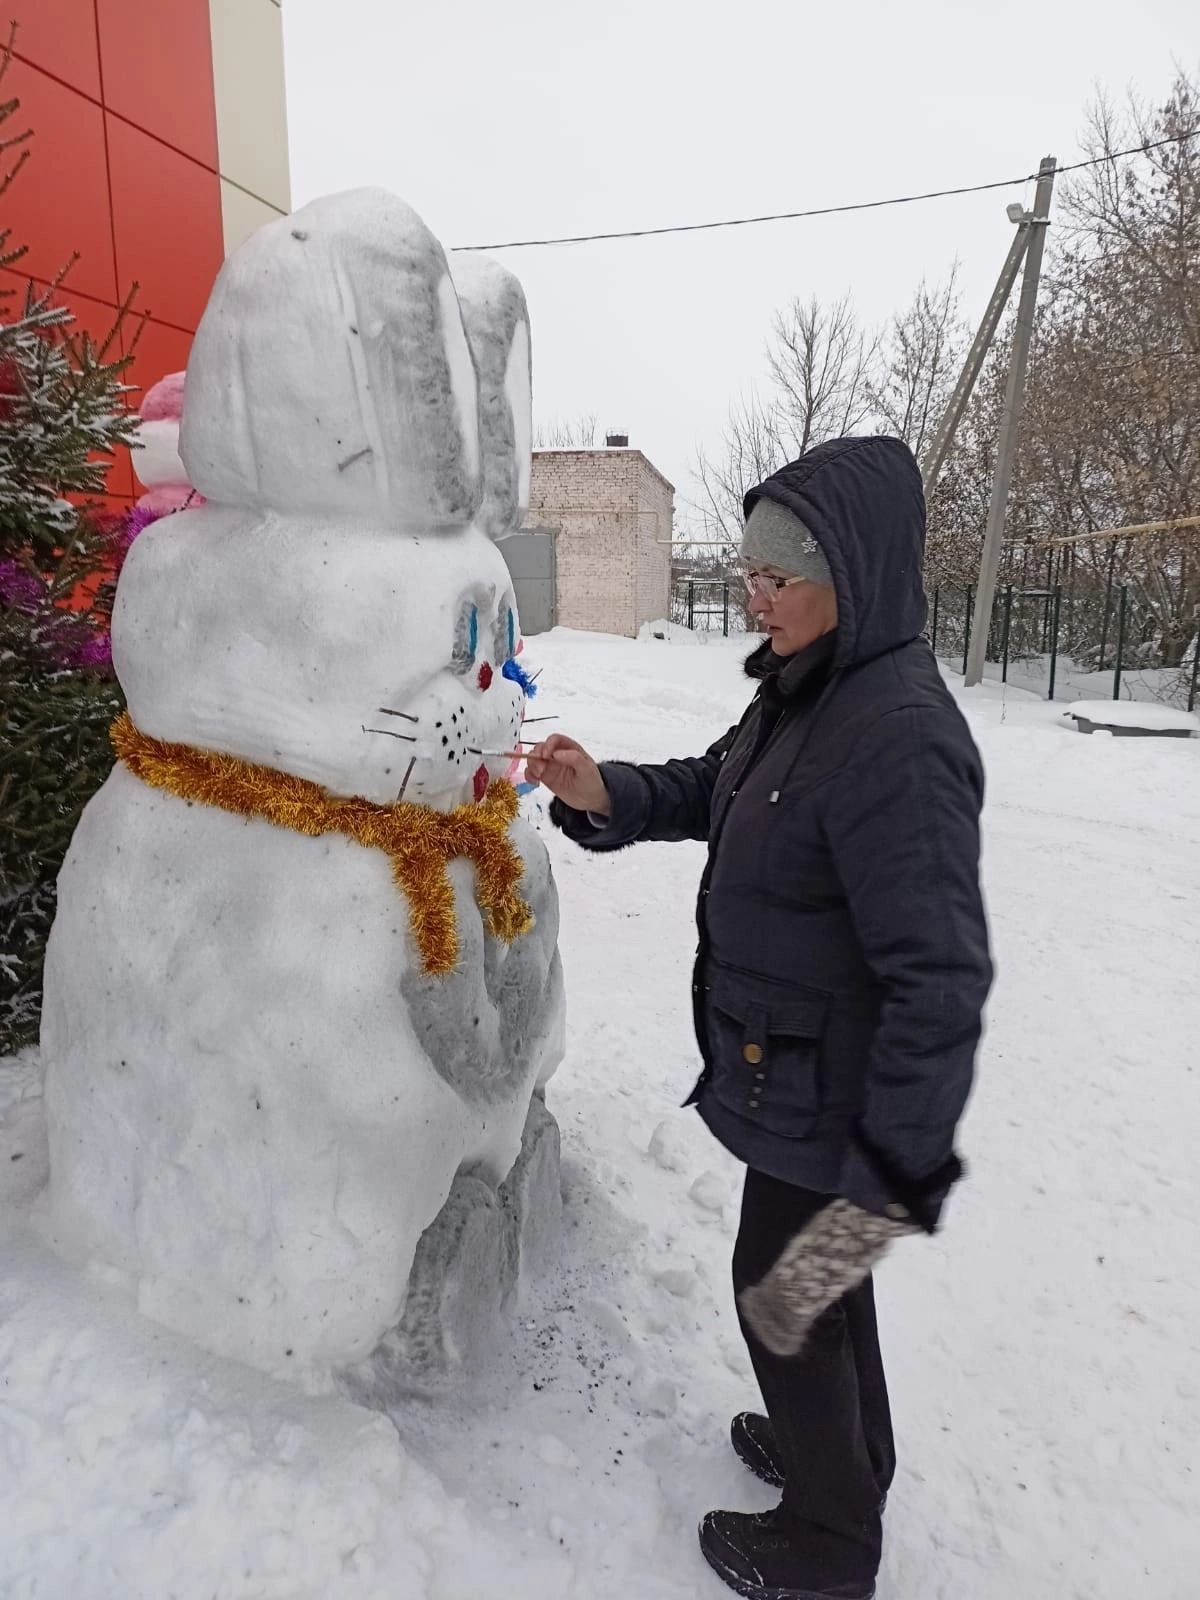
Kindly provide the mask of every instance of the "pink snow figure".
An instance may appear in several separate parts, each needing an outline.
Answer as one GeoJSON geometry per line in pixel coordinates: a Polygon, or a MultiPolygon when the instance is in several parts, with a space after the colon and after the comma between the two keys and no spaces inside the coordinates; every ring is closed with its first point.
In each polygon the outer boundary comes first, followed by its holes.
{"type": "Polygon", "coordinates": [[[178,372],[166,376],[147,391],[140,409],[139,441],[142,448],[133,452],[134,471],[147,492],[137,501],[137,508],[145,514],[143,524],[191,505],[203,504],[203,499],[190,484],[179,453],[179,437],[185,390],[185,372],[178,372]]]}

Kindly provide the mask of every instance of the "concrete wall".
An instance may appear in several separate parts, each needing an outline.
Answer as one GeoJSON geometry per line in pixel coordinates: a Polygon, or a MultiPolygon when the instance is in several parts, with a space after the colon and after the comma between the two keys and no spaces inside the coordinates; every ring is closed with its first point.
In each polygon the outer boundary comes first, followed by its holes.
{"type": "Polygon", "coordinates": [[[291,210],[281,10],[279,0],[208,0],[211,32],[215,105],[225,254],[229,254],[258,227],[291,210]]]}
{"type": "Polygon", "coordinates": [[[557,527],[558,621],[561,626],[633,636],[644,622],[667,614],[674,489],[637,449],[543,450],[534,453],[528,526],[557,527]]]}
{"type": "Polygon", "coordinates": [[[640,518],[635,571],[635,633],[646,623],[668,617],[671,562],[671,538],[673,519],[673,488],[644,457],[640,457],[639,503],[655,513],[653,519],[640,518]]]}

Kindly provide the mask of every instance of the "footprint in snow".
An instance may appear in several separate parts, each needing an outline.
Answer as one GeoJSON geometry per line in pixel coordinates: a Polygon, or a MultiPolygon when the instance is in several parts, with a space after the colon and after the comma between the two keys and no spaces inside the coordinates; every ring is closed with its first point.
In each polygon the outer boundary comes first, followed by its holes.
{"type": "Polygon", "coordinates": [[[553,1468],[565,1470],[575,1470],[579,1464],[578,1458],[564,1442],[555,1436],[547,1434],[539,1437],[536,1442],[536,1450],[539,1457],[545,1464],[553,1468]]]}
{"type": "Polygon", "coordinates": [[[690,1299],[695,1292],[697,1281],[695,1273],[690,1269],[669,1268],[655,1273],[655,1282],[674,1296],[681,1299],[690,1299]]]}
{"type": "Polygon", "coordinates": [[[729,1197],[727,1182],[716,1172],[709,1170],[703,1173],[694,1181],[689,1191],[691,1198],[701,1210],[719,1217],[723,1216],[729,1197]]]}
{"type": "Polygon", "coordinates": [[[751,1370],[745,1346],[730,1339],[718,1339],[718,1348],[729,1371],[742,1379],[750,1376],[751,1370]]]}
{"type": "Polygon", "coordinates": [[[631,1386],[631,1394],[635,1404],[643,1411],[652,1415],[665,1418],[674,1415],[678,1405],[678,1392],[673,1382],[665,1377],[657,1377],[642,1367],[634,1375],[631,1386]]]}
{"type": "Polygon", "coordinates": [[[686,1172],[689,1164],[687,1145],[678,1124],[669,1120],[664,1120],[655,1128],[649,1143],[647,1154],[664,1171],[686,1172]]]}

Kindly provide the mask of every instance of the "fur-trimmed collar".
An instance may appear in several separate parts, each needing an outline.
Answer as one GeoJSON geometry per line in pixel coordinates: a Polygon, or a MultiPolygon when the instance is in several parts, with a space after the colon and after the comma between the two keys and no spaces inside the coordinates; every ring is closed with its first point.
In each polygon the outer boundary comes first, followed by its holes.
{"type": "Polygon", "coordinates": [[[793,697],[808,683],[814,674],[825,674],[837,651],[838,635],[835,630],[817,639],[804,649],[788,656],[779,656],[773,651],[769,637],[763,640],[744,662],[744,671],[749,678],[763,682],[773,681],[773,688],[784,700],[793,697]]]}

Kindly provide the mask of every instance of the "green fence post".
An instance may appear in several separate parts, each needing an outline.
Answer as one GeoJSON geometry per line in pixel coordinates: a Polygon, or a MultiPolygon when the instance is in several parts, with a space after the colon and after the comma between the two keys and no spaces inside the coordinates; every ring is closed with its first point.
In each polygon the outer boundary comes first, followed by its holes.
{"type": "Polygon", "coordinates": [[[1006,587],[1002,645],[1002,682],[1006,683],[1008,677],[1009,655],[1013,587],[1011,583],[1006,587]]]}
{"type": "Polygon", "coordinates": [[[1108,631],[1116,556],[1116,543],[1111,548],[1108,565],[1099,655],[1097,670],[1101,672],[1104,670],[1108,638],[1108,631]]]}
{"type": "Polygon", "coordinates": [[[940,586],[935,586],[932,613],[931,648],[936,655],[936,650],[939,615],[939,608],[940,586]]]}
{"type": "Polygon", "coordinates": [[[1187,707],[1189,712],[1195,709],[1198,687],[1200,683],[1200,629],[1198,629],[1187,707]]]}
{"type": "Polygon", "coordinates": [[[724,637],[728,637],[729,633],[729,585],[727,581],[723,585],[723,633],[724,637]]]}
{"type": "Polygon", "coordinates": [[[1123,661],[1123,653],[1126,635],[1128,587],[1122,584],[1120,591],[1118,621],[1118,632],[1113,694],[1113,701],[1119,700],[1123,661]]]}
{"type": "Polygon", "coordinates": [[[966,592],[966,605],[964,651],[962,671],[965,676],[970,643],[972,614],[974,594],[974,587],[969,585],[966,592]]]}
{"type": "Polygon", "coordinates": [[[689,580],[688,585],[687,626],[690,631],[694,630],[694,581],[689,580]]]}
{"type": "Polygon", "coordinates": [[[1055,694],[1057,661],[1061,610],[1062,589],[1060,584],[1054,589],[1050,647],[1050,665],[1048,699],[1053,702],[1055,694]]]}

